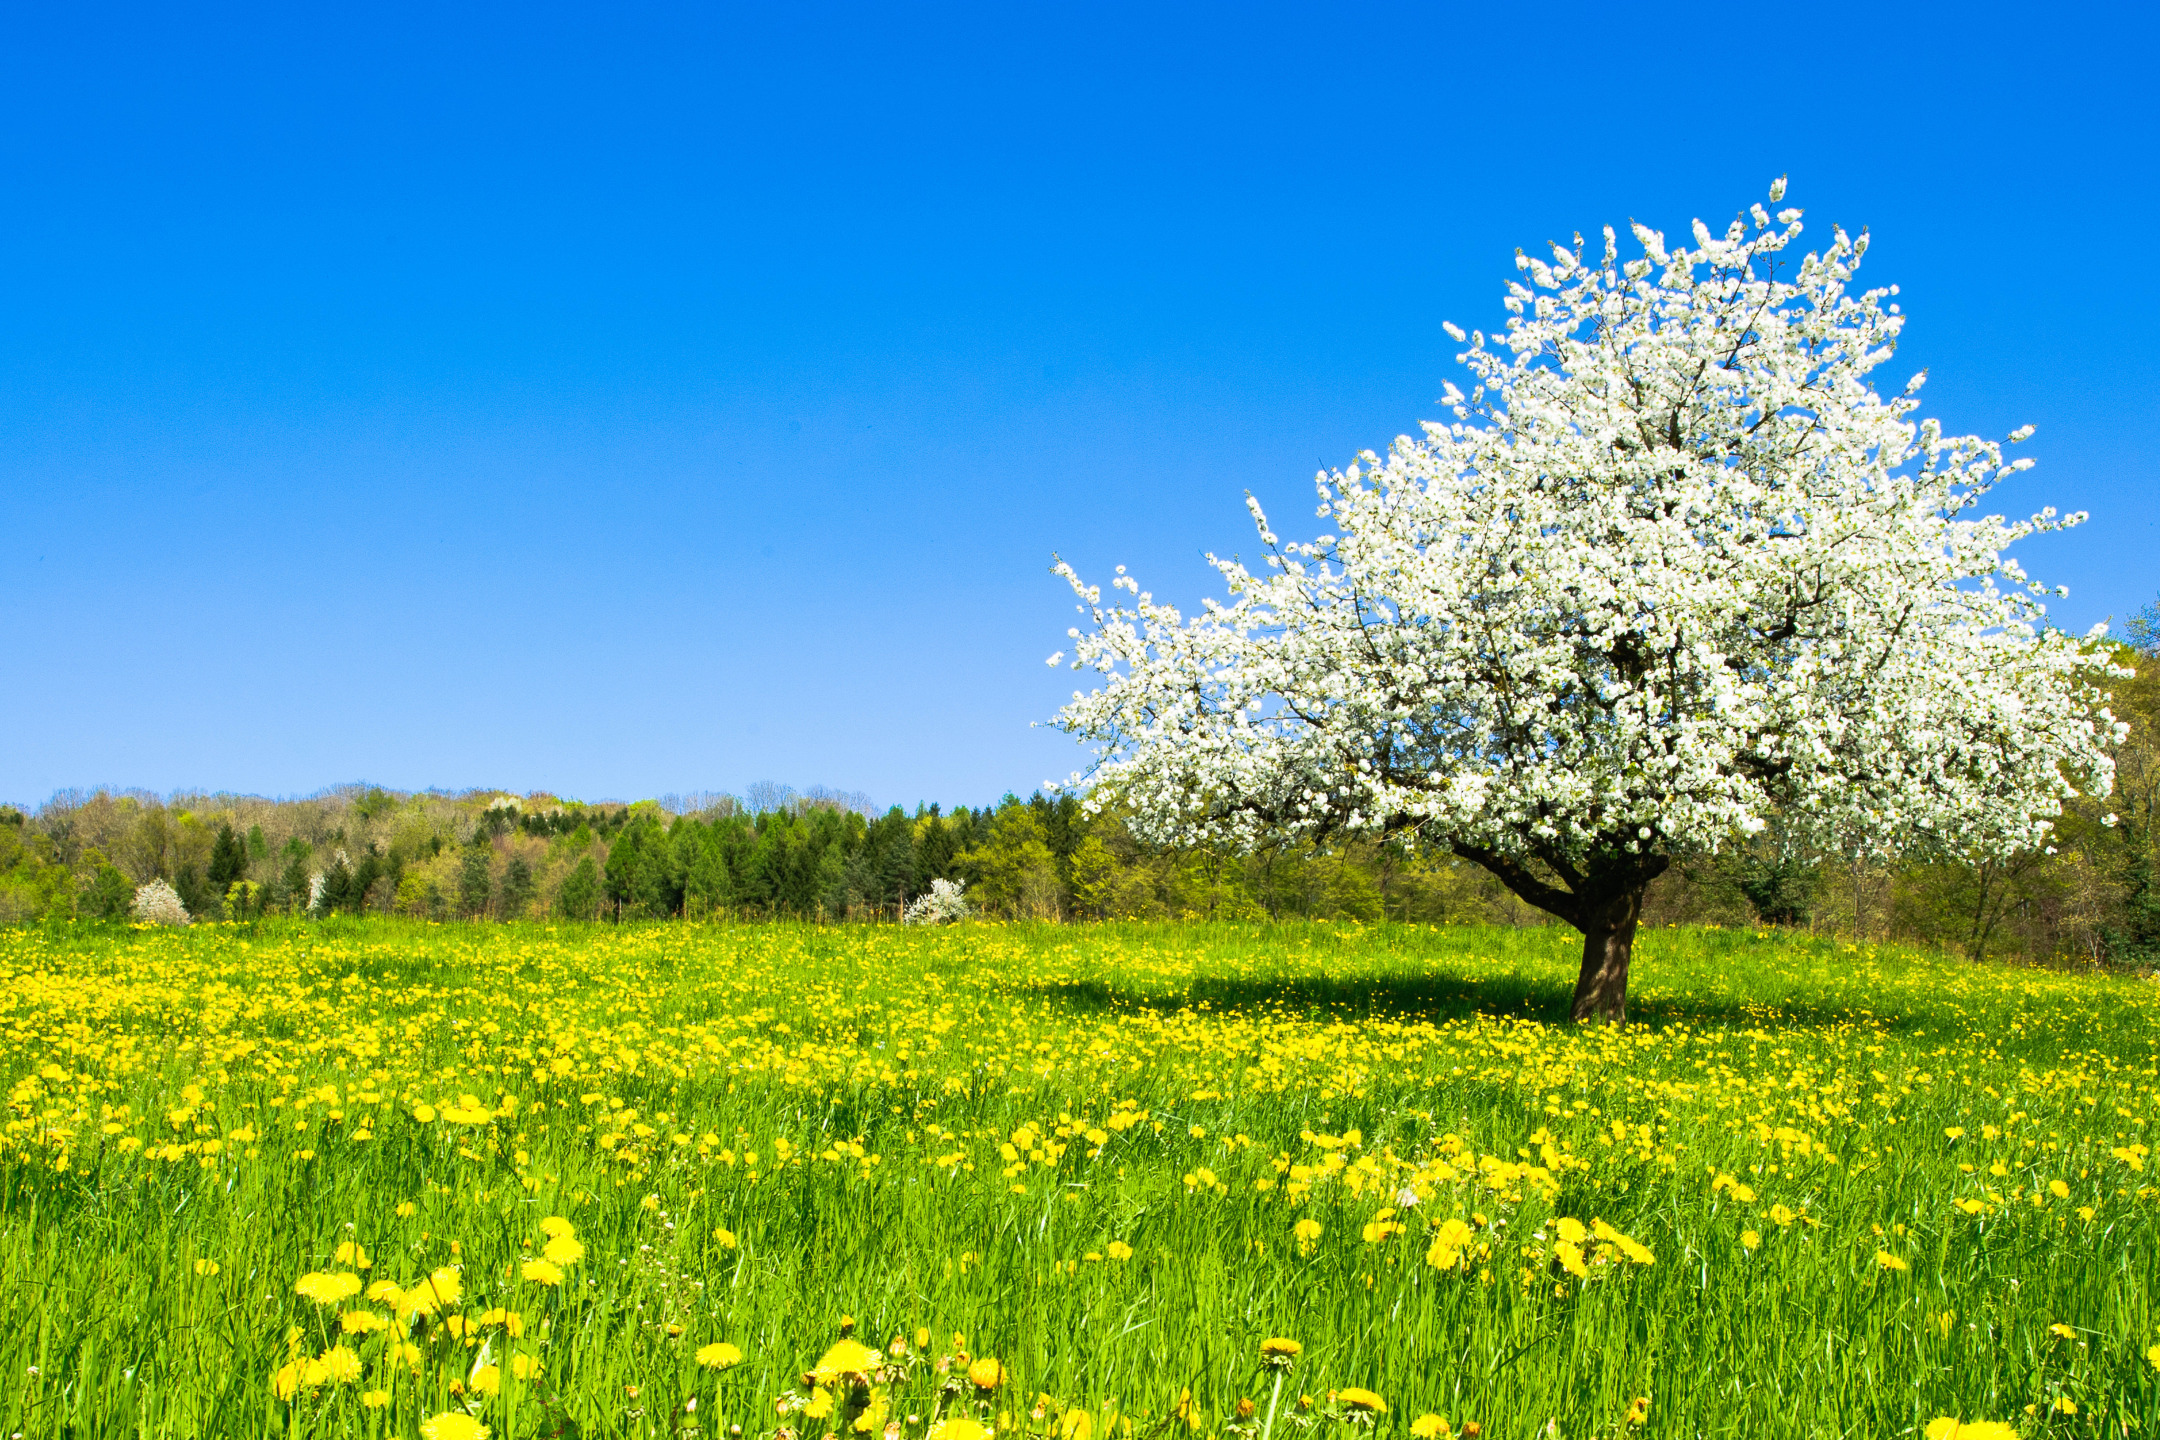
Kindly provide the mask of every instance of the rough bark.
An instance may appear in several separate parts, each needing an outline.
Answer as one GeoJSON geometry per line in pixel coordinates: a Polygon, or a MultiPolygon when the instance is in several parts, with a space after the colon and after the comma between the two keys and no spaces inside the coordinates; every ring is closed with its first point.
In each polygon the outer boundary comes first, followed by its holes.
{"type": "Polygon", "coordinates": [[[1570,1009],[1570,1020],[1578,1023],[1596,1019],[1624,1025],[1626,1017],[1626,995],[1632,946],[1646,887],[1635,889],[1598,911],[1582,929],[1584,936],[1583,958],[1570,1009]]]}
{"type": "Polygon", "coordinates": [[[1612,853],[1580,865],[1561,855],[1539,856],[1567,888],[1547,883],[1521,862],[1478,847],[1457,844],[1455,853],[1487,869],[1523,900],[1575,926],[1584,936],[1584,955],[1570,1010],[1571,1021],[1603,1020],[1623,1024],[1632,943],[1648,885],[1670,865],[1669,856],[1612,853]]]}

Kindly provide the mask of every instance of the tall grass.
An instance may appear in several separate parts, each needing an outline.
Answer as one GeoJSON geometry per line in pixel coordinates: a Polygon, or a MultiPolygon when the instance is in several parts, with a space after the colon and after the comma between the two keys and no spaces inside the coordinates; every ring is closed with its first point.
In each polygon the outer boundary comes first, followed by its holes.
{"type": "Polygon", "coordinates": [[[0,1435],[415,1435],[432,1416],[470,1412],[496,1436],[819,1435],[869,1414],[868,1431],[919,1440],[934,1422],[967,1416],[1002,1431],[1109,1434],[1408,1432],[1427,1413],[1490,1435],[1897,1436],[1942,1416],[2010,1421],[2024,1434],[2152,1434],[2160,1409],[2152,1157],[2160,993],[2144,981],[1991,967],[1745,931],[1660,931],[1639,941],[1630,1027],[1575,1030],[1562,1023],[1576,955],[1562,931],[1322,927],[463,927],[372,921],[155,931],[62,929],[0,937],[0,1071],[11,1105],[0,1147],[0,1435]],[[410,1283],[443,1267],[458,1273],[463,1302],[410,1322],[385,1301],[322,1306],[294,1292],[307,1272],[410,1283]],[[904,1344],[872,1391],[812,1370],[848,1317],[870,1345],[904,1344]],[[586,1249],[558,1287],[521,1277],[547,1216],[564,1217],[586,1249]],[[1566,1262],[1561,1221],[1604,1222],[1655,1258],[1590,1239],[1566,1262]],[[343,1345],[362,1362],[358,1379],[305,1384],[305,1363],[343,1345]],[[1270,1335],[1304,1346],[1278,1389],[1257,1348],[1270,1335]],[[1438,1224],[1469,1225],[1459,1261],[1430,1264],[1438,1224]],[[982,1356],[1002,1362],[1004,1383],[983,1391],[963,1375],[982,1356]],[[724,1370],[699,1365],[697,1349],[724,1340],[744,1357],[724,1370]],[[345,1310],[391,1316],[388,1329],[341,1334],[345,1310]],[[1386,1400],[1376,1417],[1343,1402],[1350,1386],[1386,1400]],[[473,1393],[479,1363],[497,1365],[499,1392],[473,1393]]]}

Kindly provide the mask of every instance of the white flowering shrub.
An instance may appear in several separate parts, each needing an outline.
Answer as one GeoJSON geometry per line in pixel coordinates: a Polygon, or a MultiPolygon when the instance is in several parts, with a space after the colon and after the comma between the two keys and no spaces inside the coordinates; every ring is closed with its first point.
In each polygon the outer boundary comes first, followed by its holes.
{"type": "Polygon", "coordinates": [[[2116,671],[2094,645],[2044,627],[2044,592],[2003,552],[2017,540],[2082,520],[2046,510],[2020,522],[1974,512],[1993,486],[2031,463],[2005,460],[2001,444],[1914,419],[1922,376],[1886,399],[1867,377],[1890,358],[1904,321],[1892,288],[1853,288],[1869,238],[1835,230],[1827,248],[1790,262],[1802,212],[1754,206],[1719,235],[1698,221],[1690,249],[1638,224],[1639,257],[1624,259],[1609,227],[1600,246],[1554,246],[1550,262],[1518,254],[1504,334],[1465,333],[1450,324],[1472,389],[1445,388],[1450,416],[1318,480],[1320,514],[1334,533],[1283,544],[1253,503],[1265,568],[1209,557],[1230,593],[1189,620],[1117,572],[1132,605],[1112,606],[1060,561],[1094,628],[1069,632],[1102,685],[1065,706],[1057,723],[1097,745],[1096,793],[1125,799],[1146,839],[1252,844],[1268,833],[1391,832],[1474,862],[1586,936],[1573,1013],[1623,1019],[1628,958],[1645,887],[1677,857],[1719,850],[1778,817],[1789,834],[1852,855],[1918,847],[1977,857],[2044,845],[2065,797],[2110,789],[2108,746],[2122,734],[2099,689],[2116,671]]]}
{"type": "MultiPolygon", "coordinates": [[[[307,914],[319,913],[326,885],[326,873],[318,871],[310,875],[306,908],[307,914]]],[[[341,859],[344,853],[340,851],[339,855],[341,859]]]]}
{"type": "Polygon", "coordinates": [[[954,922],[968,918],[972,912],[964,895],[965,883],[936,878],[931,883],[931,889],[908,905],[903,914],[904,924],[937,924],[954,922]]]}
{"type": "Polygon", "coordinates": [[[155,879],[136,889],[131,909],[133,916],[137,921],[170,926],[186,926],[191,924],[191,918],[173,887],[162,879],[155,879]]]}

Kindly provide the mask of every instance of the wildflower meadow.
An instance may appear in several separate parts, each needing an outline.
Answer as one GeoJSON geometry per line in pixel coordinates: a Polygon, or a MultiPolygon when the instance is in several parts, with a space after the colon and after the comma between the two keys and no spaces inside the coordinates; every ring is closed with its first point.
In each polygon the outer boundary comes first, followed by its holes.
{"type": "Polygon", "coordinates": [[[2141,1435],[2160,1426],[2153,1155],[2160,988],[2132,977],[1991,966],[1753,928],[1644,931],[1627,1026],[1564,1023],[1581,939],[1563,927],[1197,926],[448,925],[367,919],[161,928],[52,925],[0,937],[6,1128],[0,1143],[0,1436],[755,1437],[759,1440],[1164,1437],[2141,1435]]]}

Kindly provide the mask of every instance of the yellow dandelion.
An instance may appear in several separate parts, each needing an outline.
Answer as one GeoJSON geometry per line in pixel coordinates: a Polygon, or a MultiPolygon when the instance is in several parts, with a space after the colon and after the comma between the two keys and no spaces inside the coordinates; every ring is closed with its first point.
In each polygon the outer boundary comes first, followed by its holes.
{"type": "Polygon", "coordinates": [[[194,1273],[199,1276],[213,1276],[219,1273],[221,1267],[217,1261],[209,1259],[199,1259],[194,1262],[194,1273]]]}
{"type": "Polygon", "coordinates": [[[543,1257],[557,1265],[566,1267],[577,1263],[586,1255],[585,1246],[573,1236],[557,1236],[548,1240],[542,1251],[543,1257]]]}
{"type": "Polygon", "coordinates": [[[326,1305],[337,1304],[360,1293],[363,1284],[357,1275],[344,1272],[310,1272],[301,1277],[295,1287],[296,1293],[319,1304],[326,1305]]]}
{"type": "Polygon", "coordinates": [[[462,1295],[461,1277],[457,1268],[438,1267],[426,1277],[401,1293],[397,1306],[400,1316],[433,1315],[457,1303],[462,1295]]]}
{"type": "Polygon", "coordinates": [[[389,1391],[384,1389],[376,1389],[363,1392],[360,1398],[362,1406],[367,1409],[378,1409],[385,1408],[389,1405],[391,1397],[389,1391]]]}
{"type": "Polygon", "coordinates": [[[829,1348],[813,1368],[812,1373],[821,1380],[829,1382],[842,1375],[856,1374],[867,1375],[876,1370],[883,1357],[878,1350],[852,1339],[842,1339],[829,1348]]]}
{"type": "Polygon", "coordinates": [[[494,1364],[483,1364],[475,1367],[468,1378],[467,1384],[472,1393],[484,1396],[491,1396],[499,1393],[501,1385],[501,1375],[499,1367],[494,1364]]]}
{"type": "Polygon", "coordinates": [[[1092,1418],[1088,1412],[1075,1408],[1066,1410],[1059,1423],[1059,1440],[1090,1440],[1093,1428],[1092,1418]]]}
{"type": "Polygon", "coordinates": [[[326,1352],[320,1360],[326,1379],[338,1383],[352,1383],[360,1378],[362,1371],[361,1362],[356,1352],[340,1344],[326,1352]]]}
{"type": "Polygon", "coordinates": [[[952,1417],[940,1421],[929,1429],[927,1440],[989,1440],[990,1433],[983,1425],[972,1419],[964,1417],[952,1417]]]}
{"type": "Polygon", "coordinates": [[[443,1413],[422,1421],[420,1427],[423,1440],[487,1440],[489,1429],[464,1412],[452,1411],[443,1413]]]}
{"type": "Polygon", "coordinates": [[[1358,1413],[1385,1414],[1388,1408],[1384,1400],[1377,1393],[1358,1387],[1348,1387],[1338,1391],[1338,1398],[1347,1408],[1358,1413]]]}
{"type": "Polygon", "coordinates": [[[2001,1422],[1965,1422],[1953,1417],[1941,1417],[1930,1422],[1923,1431],[1927,1440],[2019,1440],[2014,1427],[2001,1422]]]}
{"type": "Polygon", "coordinates": [[[560,1216],[548,1216],[540,1221],[538,1227],[542,1233],[550,1238],[566,1238],[574,1236],[575,1231],[571,1222],[560,1216]]]}
{"type": "Polygon", "coordinates": [[[1744,1248],[1751,1251],[1759,1248],[1761,1241],[1760,1233],[1752,1229],[1746,1229],[1741,1233],[1740,1242],[1744,1248]]]}
{"type": "Polygon", "coordinates": [[[523,1279],[549,1286],[559,1286],[564,1278],[564,1271],[559,1265],[548,1259],[533,1259],[523,1262],[521,1273],[523,1279]]]}
{"type": "Polygon", "coordinates": [[[1131,1259],[1134,1253],[1132,1246],[1120,1241],[1112,1241],[1106,1247],[1105,1252],[1112,1261],[1125,1261],[1131,1259]]]}
{"type": "Polygon", "coordinates": [[[1450,1218],[1434,1228],[1432,1240],[1425,1257],[1427,1265],[1442,1270],[1454,1270],[1460,1265],[1475,1233],[1470,1226],[1458,1218],[1450,1218]]]}
{"type": "Polygon", "coordinates": [[[1425,1413],[1414,1420],[1410,1428],[1413,1436],[1420,1440],[1448,1440],[1453,1433],[1444,1416],[1432,1413],[1425,1413]]]}
{"type": "Polygon", "coordinates": [[[723,1249],[732,1250],[737,1248],[738,1240],[735,1233],[724,1227],[716,1229],[713,1234],[714,1241],[723,1249]]]}
{"type": "Polygon", "coordinates": [[[728,1342],[715,1342],[700,1347],[695,1353],[695,1363],[713,1369],[725,1369],[740,1363],[743,1357],[740,1348],[728,1342]]]}
{"type": "Polygon", "coordinates": [[[1005,1369],[998,1360],[992,1357],[985,1357],[975,1360],[967,1369],[967,1379],[978,1389],[987,1391],[996,1389],[1007,1378],[1005,1369]]]}
{"type": "Polygon", "coordinates": [[[1875,1255],[1875,1260],[1879,1267],[1886,1271],[1903,1272],[1910,1268],[1906,1261],[1886,1251],[1878,1250],[1875,1255]]]}

